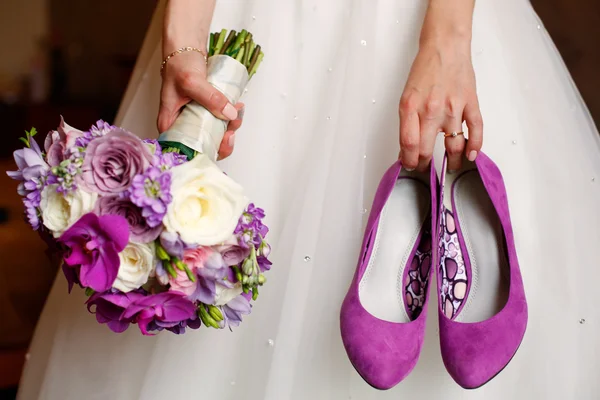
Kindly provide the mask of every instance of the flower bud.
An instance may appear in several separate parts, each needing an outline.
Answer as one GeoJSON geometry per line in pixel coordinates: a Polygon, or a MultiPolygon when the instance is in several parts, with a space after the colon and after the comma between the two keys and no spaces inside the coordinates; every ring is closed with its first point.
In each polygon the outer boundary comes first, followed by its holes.
{"type": "Polygon", "coordinates": [[[266,281],[266,276],[265,278],[264,274],[260,274],[258,277],[258,281],[259,285],[263,285],[266,281]]]}
{"type": "Polygon", "coordinates": [[[264,257],[268,257],[269,256],[271,252],[271,248],[269,244],[265,241],[263,240],[260,245],[258,250],[258,254],[264,256],[264,257]]]}
{"type": "Polygon", "coordinates": [[[159,259],[164,261],[168,261],[170,260],[170,256],[166,253],[165,249],[160,245],[157,244],[156,247],[156,254],[159,259]]]}

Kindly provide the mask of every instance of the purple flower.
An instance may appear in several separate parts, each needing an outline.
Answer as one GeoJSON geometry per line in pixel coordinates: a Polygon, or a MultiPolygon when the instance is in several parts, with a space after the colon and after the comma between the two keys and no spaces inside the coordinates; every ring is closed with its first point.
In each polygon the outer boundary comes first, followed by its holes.
{"type": "Polygon", "coordinates": [[[180,259],[183,259],[183,254],[186,249],[190,248],[190,246],[187,246],[181,239],[177,233],[164,231],[160,235],[160,244],[166,251],[169,255],[174,256],[180,259]]]}
{"type": "Polygon", "coordinates": [[[126,219],[131,233],[131,240],[140,243],[148,243],[153,241],[158,238],[162,229],[160,225],[154,227],[150,227],[147,221],[142,215],[142,210],[127,199],[117,195],[101,197],[98,201],[96,207],[99,215],[118,215],[126,219]]]}
{"type": "Polygon", "coordinates": [[[44,159],[40,148],[35,140],[31,137],[30,142],[31,148],[27,147],[16,151],[13,153],[14,159],[17,165],[18,169],[17,171],[7,171],[7,175],[13,179],[21,181],[18,187],[18,193],[22,196],[26,196],[30,190],[26,189],[25,184],[27,181],[38,180],[42,179],[48,171],[49,166],[44,159]]]}
{"type": "Polygon", "coordinates": [[[228,274],[228,269],[220,253],[208,247],[196,247],[198,248],[186,250],[182,261],[187,264],[190,269],[197,277],[196,287],[189,297],[192,301],[199,301],[206,304],[213,304],[216,294],[216,281],[221,282],[228,274]]]}
{"type": "Polygon", "coordinates": [[[136,299],[128,306],[123,314],[123,318],[130,318],[137,322],[143,335],[151,335],[148,331],[149,326],[153,322],[157,325],[164,328],[174,327],[182,322],[193,318],[196,312],[196,306],[182,295],[175,292],[165,292],[154,295],[151,295],[136,299]]]}
{"type": "Polygon", "coordinates": [[[57,191],[61,193],[68,193],[77,189],[77,185],[76,183],[77,177],[82,173],[83,157],[84,153],[77,148],[74,148],[67,159],[63,160],[60,164],[52,168],[47,181],[48,184],[57,184],[57,191]]]}
{"type": "Polygon", "coordinates": [[[238,237],[240,241],[240,245],[248,248],[251,244],[257,247],[261,245],[265,236],[268,234],[268,227],[262,223],[262,220],[265,216],[264,210],[255,206],[252,202],[243,213],[234,232],[238,237]]]}
{"type": "Polygon", "coordinates": [[[40,228],[41,224],[39,206],[39,202],[33,202],[27,198],[24,198],[23,201],[25,208],[25,215],[28,223],[31,225],[34,230],[38,230],[40,228]]]}
{"type": "Polygon", "coordinates": [[[261,272],[264,272],[271,269],[272,262],[268,260],[265,256],[260,256],[256,258],[261,272]]]}
{"type": "Polygon", "coordinates": [[[251,305],[248,299],[245,296],[241,295],[230,301],[222,307],[224,314],[226,324],[231,327],[233,326],[237,327],[241,323],[243,314],[244,315],[250,314],[251,310],[251,305]]]}
{"type": "Polygon", "coordinates": [[[245,246],[239,246],[238,241],[235,237],[230,240],[222,245],[218,246],[215,246],[215,250],[216,250],[220,253],[227,266],[234,266],[240,263],[250,255],[250,251],[249,247],[245,246]]]}
{"type": "Polygon", "coordinates": [[[157,166],[161,168],[161,170],[166,170],[178,165],[180,165],[187,162],[187,157],[181,154],[172,152],[168,152],[161,155],[158,161],[157,166]]]}
{"type": "Polygon", "coordinates": [[[160,226],[168,206],[173,199],[170,192],[171,182],[171,172],[163,171],[156,167],[151,167],[142,175],[136,175],[133,179],[130,191],[131,202],[142,208],[142,214],[147,220],[149,226],[153,227],[160,226]]]}
{"type": "Polygon", "coordinates": [[[79,281],[84,286],[100,292],[110,289],[116,278],[120,263],[119,254],[127,245],[129,237],[129,230],[127,222],[124,217],[113,215],[98,216],[92,213],[88,213],[83,216],[60,237],[59,241],[66,246],[69,250],[64,260],[66,265],[72,268],[79,269],[79,281]]]}
{"type": "Polygon", "coordinates": [[[148,331],[161,331],[165,329],[176,334],[184,334],[187,328],[194,329],[198,329],[201,325],[201,321],[196,314],[191,318],[181,322],[173,326],[167,327],[160,326],[155,320],[151,322],[148,327],[148,331]]]}
{"type": "MultiPolygon", "coordinates": [[[[81,147],[85,147],[89,145],[93,140],[104,136],[116,129],[120,129],[101,120],[98,120],[96,124],[92,126],[90,130],[82,133],[82,135],[75,140],[75,145],[81,147]]],[[[67,139],[67,144],[69,142],[67,139]]]]}
{"type": "Polygon", "coordinates": [[[162,149],[159,143],[156,139],[150,139],[146,138],[148,139],[143,139],[142,142],[146,145],[147,145],[150,151],[153,155],[154,157],[153,161],[153,165],[156,165],[155,164],[158,159],[162,154],[162,149]]]}
{"type": "Polygon", "coordinates": [[[64,154],[65,150],[65,138],[61,136],[58,131],[50,131],[46,137],[44,144],[45,151],[48,164],[52,167],[59,165],[65,158],[64,154]]]}
{"type": "Polygon", "coordinates": [[[84,182],[92,192],[96,192],[103,196],[122,192],[128,189],[136,175],[143,173],[152,161],[152,154],[138,137],[120,128],[115,128],[103,136],[90,142],[87,148],[82,169],[84,182]]]}
{"type": "Polygon", "coordinates": [[[102,293],[95,293],[86,301],[88,311],[95,314],[98,322],[102,324],[106,323],[113,332],[120,333],[125,331],[133,321],[133,318],[127,318],[123,317],[123,313],[135,300],[145,298],[144,294],[137,292],[122,293],[120,292],[107,291],[102,293]],[[95,306],[94,310],[91,309],[95,306]]]}

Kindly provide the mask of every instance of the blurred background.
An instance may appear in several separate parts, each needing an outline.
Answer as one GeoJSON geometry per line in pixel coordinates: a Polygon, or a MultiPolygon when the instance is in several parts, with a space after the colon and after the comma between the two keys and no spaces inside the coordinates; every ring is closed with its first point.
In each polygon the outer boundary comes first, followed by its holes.
{"type": "MultiPolygon", "coordinates": [[[[56,271],[46,258],[44,244],[23,221],[21,200],[16,193],[16,185],[3,171],[15,169],[11,154],[24,130],[35,126],[42,135],[57,126],[61,114],[71,125],[83,128],[89,126],[98,119],[113,120],[157,1],[153,0],[0,0],[0,120],[2,124],[3,145],[0,149],[0,298],[0,399],[13,399],[29,342],[56,271]]],[[[532,0],[533,4],[559,49],[597,124],[600,119],[600,9],[600,2],[593,0],[532,0]]]]}

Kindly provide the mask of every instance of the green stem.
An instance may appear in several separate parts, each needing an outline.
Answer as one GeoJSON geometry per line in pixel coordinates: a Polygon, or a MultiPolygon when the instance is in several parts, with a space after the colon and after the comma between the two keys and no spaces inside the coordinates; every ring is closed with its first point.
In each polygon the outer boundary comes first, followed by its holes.
{"type": "Polygon", "coordinates": [[[242,30],[242,32],[236,37],[235,41],[227,53],[230,55],[235,52],[237,55],[237,50],[238,52],[241,46],[241,45],[248,33],[246,30],[242,30]]]}
{"type": "Polygon", "coordinates": [[[215,45],[215,49],[214,54],[219,54],[222,47],[223,47],[225,40],[225,36],[227,32],[227,30],[223,29],[219,34],[216,46],[215,45]]]}
{"type": "Polygon", "coordinates": [[[258,68],[264,57],[264,53],[261,52],[258,57],[252,68],[250,70],[249,74],[249,78],[251,78],[256,72],[258,68]]]}
{"type": "Polygon", "coordinates": [[[219,54],[225,54],[236,36],[236,32],[235,30],[231,30],[227,38],[227,39],[222,47],[219,51],[219,54]]]}
{"type": "Polygon", "coordinates": [[[252,55],[252,51],[255,45],[253,39],[252,41],[251,39],[246,48],[246,51],[244,57],[243,63],[248,69],[250,57],[252,55]]]}
{"type": "Polygon", "coordinates": [[[209,56],[211,56],[213,52],[214,43],[215,35],[214,33],[210,33],[209,46],[209,56]]]}
{"type": "Polygon", "coordinates": [[[245,52],[245,47],[243,44],[239,51],[235,59],[239,62],[241,62],[244,56],[245,52]]]}

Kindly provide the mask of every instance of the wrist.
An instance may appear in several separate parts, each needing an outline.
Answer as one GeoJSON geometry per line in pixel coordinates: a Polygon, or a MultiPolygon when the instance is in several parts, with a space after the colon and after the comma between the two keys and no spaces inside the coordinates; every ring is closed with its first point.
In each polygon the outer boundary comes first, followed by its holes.
{"type": "Polygon", "coordinates": [[[434,45],[441,44],[447,46],[455,46],[470,47],[472,35],[472,27],[474,0],[429,0],[429,6],[423,24],[420,37],[420,45],[434,45]]]}
{"type": "Polygon", "coordinates": [[[447,48],[456,48],[470,51],[471,43],[471,29],[459,30],[453,28],[447,29],[437,28],[433,30],[422,30],[419,42],[419,47],[422,48],[428,47],[447,48]]]}
{"type": "Polygon", "coordinates": [[[167,2],[163,24],[163,40],[162,45],[163,57],[182,47],[194,47],[206,51],[210,24],[215,4],[215,0],[171,0],[167,2]]]}

